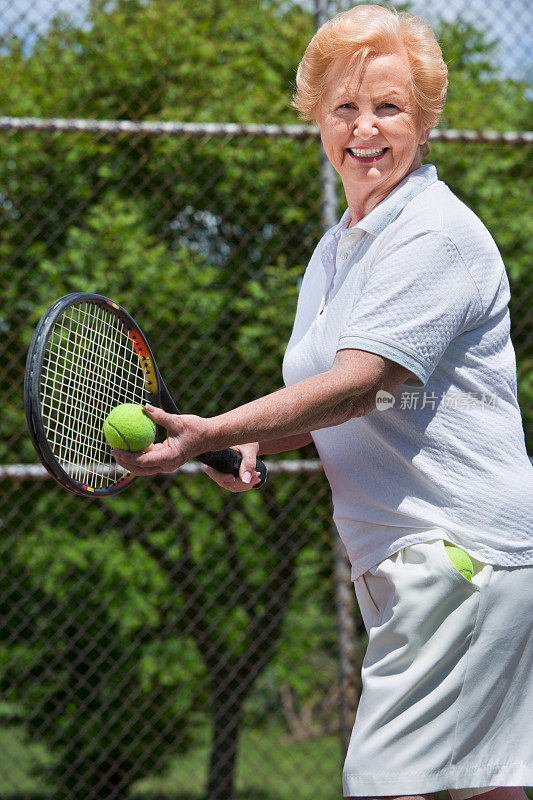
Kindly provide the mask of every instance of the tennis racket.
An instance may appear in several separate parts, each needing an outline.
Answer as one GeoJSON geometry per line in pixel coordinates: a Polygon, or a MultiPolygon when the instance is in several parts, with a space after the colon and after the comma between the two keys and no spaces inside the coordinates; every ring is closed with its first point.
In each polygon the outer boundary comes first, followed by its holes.
{"type": "MultiPolygon", "coordinates": [[[[113,495],[130,486],[136,478],[115,462],[103,433],[104,420],[113,408],[122,403],[151,404],[173,414],[180,413],[163,382],[148,342],[137,323],[120,305],[101,295],[80,292],[69,294],[57,300],[40,319],[32,339],[27,358],[24,387],[25,413],[32,442],[41,461],[55,480],[70,492],[88,497],[113,495]]],[[[232,449],[200,454],[198,460],[219,471],[238,476],[242,456],[232,449]]],[[[263,462],[257,461],[256,471],[261,475],[256,487],[265,483],[267,470],[263,462]]]]}

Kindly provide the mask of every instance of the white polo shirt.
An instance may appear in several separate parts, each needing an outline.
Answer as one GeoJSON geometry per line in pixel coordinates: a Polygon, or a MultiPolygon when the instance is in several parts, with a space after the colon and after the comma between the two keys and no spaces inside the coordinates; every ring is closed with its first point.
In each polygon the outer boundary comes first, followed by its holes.
{"type": "Polygon", "coordinates": [[[435,166],[426,164],[406,177],[376,208],[352,228],[347,228],[349,211],[322,238],[311,259],[302,282],[293,330],[284,358],[283,373],[287,386],[331,368],[337,350],[351,348],[377,353],[404,366],[415,375],[365,416],[312,434],[332,491],[335,522],[351,559],[353,580],[404,546],[434,538],[449,539],[481,561],[502,566],[533,564],[533,468],[526,453],[521,417],[517,401],[515,356],[510,338],[509,285],[499,250],[484,225],[437,177],[435,166]]]}

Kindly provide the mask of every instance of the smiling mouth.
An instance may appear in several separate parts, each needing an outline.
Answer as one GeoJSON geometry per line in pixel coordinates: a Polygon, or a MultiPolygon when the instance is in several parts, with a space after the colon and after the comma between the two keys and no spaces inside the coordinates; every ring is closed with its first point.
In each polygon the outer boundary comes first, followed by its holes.
{"type": "Polygon", "coordinates": [[[363,163],[372,163],[382,158],[389,148],[386,147],[382,148],[347,148],[347,152],[356,160],[363,163]]]}

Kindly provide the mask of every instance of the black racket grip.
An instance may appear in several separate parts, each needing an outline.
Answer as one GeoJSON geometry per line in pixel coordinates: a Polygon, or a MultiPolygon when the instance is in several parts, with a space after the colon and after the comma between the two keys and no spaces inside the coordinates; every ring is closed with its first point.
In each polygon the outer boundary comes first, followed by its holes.
{"type": "MultiPolygon", "coordinates": [[[[242,459],[241,453],[229,448],[221,451],[212,451],[201,454],[196,457],[200,461],[210,467],[226,474],[232,474],[236,477],[239,477],[239,470],[242,459]]],[[[267,476],[267,469],[265,464],[261,460],[257,460],[255,470],[260,474],[260,480],[253,488],[259,488],[265,483],[267,476]]]]}

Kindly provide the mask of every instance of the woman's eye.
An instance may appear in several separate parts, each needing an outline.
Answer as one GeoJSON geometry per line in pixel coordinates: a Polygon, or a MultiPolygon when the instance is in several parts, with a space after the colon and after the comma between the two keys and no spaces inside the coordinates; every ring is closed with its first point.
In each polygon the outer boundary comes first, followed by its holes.
{"type": "MultiPolygon", "coordinates": [[[[396,111],[400,109],[395,104],[389,103],[383,103],[378,106],[379,111],[380,110],[396,111]]],[[[351,102],[347,102],[338,106],[338,110],[342,110],[346,109],[357,110],[357,106],[351,102]]]]}

